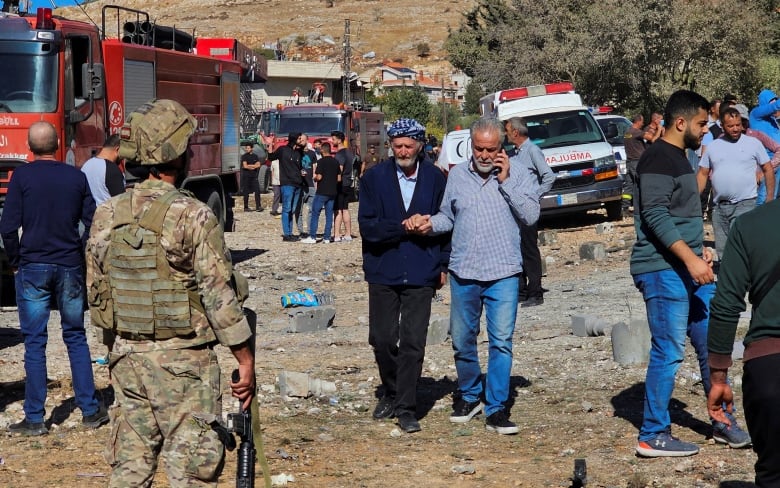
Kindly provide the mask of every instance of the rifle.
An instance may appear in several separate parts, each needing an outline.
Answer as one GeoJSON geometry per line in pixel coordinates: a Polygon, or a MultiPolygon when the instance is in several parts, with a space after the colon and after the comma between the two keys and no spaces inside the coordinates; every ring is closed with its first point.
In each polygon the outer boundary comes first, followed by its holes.
{"type": "MultiPolygon", "coordinates": [[[[227,416],[227,431],[238,435],[240,440],[237,455],[237,465],[236,488],[254,488],[255,463],[257,452],[254,443],[254,439],[252,431],[252,417],[250,412],[239,406],[239,413],[229,413],[227,416]]],[[[226,444],[226,448],[231,452],[236,446],[236,442],[233,436],[229,435],[229,440],[226,444]]],[[[232,374],[232,380],[235,384],[240,378],[237,368],[232,374]]]]}

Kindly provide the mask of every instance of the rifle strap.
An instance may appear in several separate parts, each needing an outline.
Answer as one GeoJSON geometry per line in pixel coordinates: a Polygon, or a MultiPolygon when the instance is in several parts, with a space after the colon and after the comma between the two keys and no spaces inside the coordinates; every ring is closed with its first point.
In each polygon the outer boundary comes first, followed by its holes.
{"type": "Polygon", "coordinates": [[[264,448],[261,431],[261,427],[259,419],[259,411],[256,393],[251,400],[250,407],[253,439],[255,445],[256,455],[262,469],[263,473],[265,488],[271,488],[272,486],[270,475],[270,468],[264,452],[264,448]]]}

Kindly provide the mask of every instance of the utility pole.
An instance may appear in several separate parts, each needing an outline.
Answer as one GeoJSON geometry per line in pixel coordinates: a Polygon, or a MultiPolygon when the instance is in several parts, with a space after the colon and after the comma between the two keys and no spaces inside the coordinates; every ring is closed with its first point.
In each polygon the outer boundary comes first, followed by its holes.
{"type": "Polygon", "coordinates": [[[444,88],[444,75],[442,72],[441,79],[441,86],[442,100],[443,124],[444,132],[446,133],[448,132],[447,115],[448,110],[446,104],[446,98],[444,88]]]}
{"type": "Polygon", "coordinates": [[[350,85],[349,79],[351,70],[350,57],[351,59],[350,32],[350,19],[345,19],[345,28],[343,46],[343,69],[344,73],[343,80],[343,102],[345,106],[349,106],[351,100],[350,85]]]}

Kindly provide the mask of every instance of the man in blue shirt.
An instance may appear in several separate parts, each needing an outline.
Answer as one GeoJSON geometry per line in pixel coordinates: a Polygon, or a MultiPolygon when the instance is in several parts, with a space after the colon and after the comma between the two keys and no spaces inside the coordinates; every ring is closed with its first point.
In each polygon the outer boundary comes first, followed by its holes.
{"type": "Polygon", "coordinates": [[[449,233],[433,239],[408,233],[404,224],[414,214],[430,215],[438,209],[443,197],[446,183],[443,174],[421,153],[426,129],[413,119],[398,119],[387,130],[395,156],[377,165],[362,177],[358,218],[362,238],[363,266],[369,289],[369,342],[373,348],[383,388],[383,394],[373,413],[373,418],[380,419],[395,416],[401,429],[408,433],[420,431],[416,416],[416,388],[422,369],[432,300],[435,290],[442,287],[445,281],[449,251],[449,233]]]}
{"type": "Polygon", "coordinates": [[[95,206],[86,177],[80,170],[55,160],[59,143],[55,129],[49,122],[36,122],[29,128],[28,145],[35,159],[32,163],[18,167],[12,175],[0,224],[0,231],[11,268],[14,272],[20,326],[25,345],[24,363],[26,376],[24,409],[25,419],[8,427],[9,431],[26,435],[45,435],[48,431],[44,423],[47,378],[46,361],[47,326],[52,302],[56,304],[61,316],[62,336],[68,351],[76,403],[83,415],[82,424],[95,429],[109,421],[106,409],[97,399],[84,325],[83,309],[85,301],[84,268],[84,243],[89,233],[95,206]],[[79,221],[86,227],[82,238],[78,233],[79,221]],[[24,229],[20,242],[18,228],[24,229]]]}
{"type": "Polygon", "coordinates": [[[540,209],[537,177],[516,158],[510,160],[503,148],[504,126],[498,119],[483,116],[471,126],[472,156],[470,162],[457,165],[450,171],[444,196],[438,213],[430,217],[415,215],[408,223],[408,229],[419,233],[435,235],[452,231],[452,250],[449,263],[451,295],[451,332],[459,390],[450,421],[456,423],[465,423],[483,410],[483,395],[486,430],[503,434],[516,434],[519,428],[510,420],[506,405],[509,395],[512,360],[512,343],[518,304],[519,275],[523,272],[520,225],[534,225],[538,219],[540,209]],[[483,381],[477,350],[477,338],[483,309],[485,310],[489,343],[488,367],[483,381]]]}

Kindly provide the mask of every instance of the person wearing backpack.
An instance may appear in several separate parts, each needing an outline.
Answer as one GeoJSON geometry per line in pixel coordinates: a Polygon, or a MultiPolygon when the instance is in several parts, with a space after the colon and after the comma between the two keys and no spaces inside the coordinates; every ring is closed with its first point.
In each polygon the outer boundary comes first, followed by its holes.
{"type": "Polygon", "coordinates": [[[86,250],[87,262],[86,285],[92,323],[103,330],[103,341],[109,348],[109,371],[116,398],[106,456],[112,470],[109,486],[150,486],[157,470],[158,458],[162,455],[171,486],[215,486],[224,465],[225,451],[218,434],[203,417],[222,415],[221,371],[214,347],[218,344],[228,347],[237,361],[238,381],[228,383],[233,395],[248,409],[255,393],[254,355],[250,346],[253,335],[239,300],[249,289],[232,268],[221,225],[209,207],[173,185],[179,176],[187,171],[189,140],[198,123],[178,102],[163,99],[150,101],[130,114],[121,131],[120,155],[128,161],[127,170],[142,181],[127,192],[97,207],[86,250]]]}

